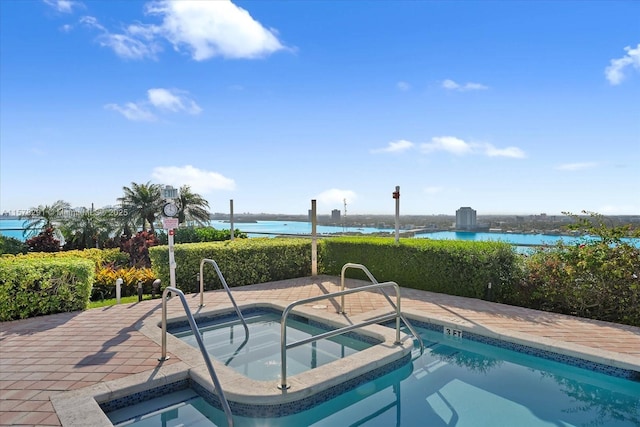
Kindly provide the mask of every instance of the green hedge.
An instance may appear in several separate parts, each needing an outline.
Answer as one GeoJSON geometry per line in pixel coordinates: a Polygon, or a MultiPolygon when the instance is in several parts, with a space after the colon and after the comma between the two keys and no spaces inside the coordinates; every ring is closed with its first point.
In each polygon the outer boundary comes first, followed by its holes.
{"type": "MultiPolygon", "coordinates": [[[[520,258],[509,244],[496,242],[437,241],[426,239],[405,239],[396,244],[394,238],[358,237],[323,239],[320,252],[321,270],[325,274],[340,275],[342,266],[348,262],[363,264],[375,277],[379,282],[394,281],[404,287],[475,298],[482,298],[505,302],[510,302],[515,292],[515,287],[521,273],[520,258]],[[492,286],[490,292],[487,286],[490,282],[492,286]]],[[[359,278],[368,280],[360,270],[350,269],[346,273],[347,277],[359,278]]]]}
{"type": "Polygon", "coordinates": [[[32,252],[21,255],[16,255],[17,258],[35,259],[40,258],[47,258],[45,259],[56,258],[64,259],[71,258],[80,258],[92,260],[97,268],[108,264],[113,264],[117,266],[128,265],[129,255],[117,248],[109,249],[102,249],[92,248],[90,249],[55,252],[32,252]]]}
{"type": "MultiPolygon", "coordinates": [[[[311,242],[307,239],[251,238],[253,239],[239,239],[232,241],[180,244],[174,245],[174,253],[176,264],[176,286],[185,292],[199,292],[199,283],[197,279],[200,269],[200,263],[203,258],[213,259],[217,264],[227,283],[231,287],[307,276],[311,275],[311,242]]],[[[153,272],[162,282],[163,288],[169,285],[169,255],[168,246],[156,246],[149,249],[153,272]]],[[[222,285],[212,265],[205,264],[203,271],[206,290],[219,289],[222,285]]]]}
{"type": "MultiPolygon", "coordinates": [[[[231,234],[230,230],[217,229],[211,226],[201,227],[188,226],[175,229],[174,240],[175,244],[190,243],[195,243],[219,241],[223,241],[230,240],[231,234]]],[[[164,245],[168,244],[168,236],[166,232],[162,230],[156,231],[156,235],[160,244],[164,245]]],[[[247,238],[247,234],[235,228],[234,233],[234,238],[247,238]]]]}
{"type": "Polygon", "coordinates": [[[20,257],[0,257],[0,321],[5,321],[55,313],[82,310],[87,307],[94,277],[95,265],[91,260],[76,258],[42,257],[20,257]]]}

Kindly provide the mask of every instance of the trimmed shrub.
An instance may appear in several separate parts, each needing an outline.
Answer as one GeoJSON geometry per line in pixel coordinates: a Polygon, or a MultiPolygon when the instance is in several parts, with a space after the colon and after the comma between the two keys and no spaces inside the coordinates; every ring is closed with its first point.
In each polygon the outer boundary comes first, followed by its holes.
{"type": "Polygon", "coordinates": [[[155,276],[152,270],[148,268],[125,267],[117,268],[112,265],[108,265],[97,268],[95,282],[93,286],[91,300],[93,301],[116,297],[115,281],[120,277],[123,281],[121,292],[121,296],[128,296],[137,294],[137,284],[141,282],[145,293],[150,293],[155,276]]]}
{"type": "Polygon", "coordinates": [[[64,259],[69,258],[82,258],[92,260],[97,267],[104,265],[111,264],[118,266],[128,265],[129,255],[116,248],[112,249],[99,249],[93,248],[91,249],[65,251],[61,252],[49,253],[34,252],[23,255],[18,255],[17,258],[27,258],[31,259],[38,258],[60,258],[64,259]]]}
{"type": "Polygon", "coordinates": [[[7,237],[0,235],[0,255],[8,254],[10,255],[25,254],[28,250],[28,246],[23,242],[15,238],[11,237],[7,237]]]}
{"type": "MultiPolygon", "coordinates": [[[[174,253],[176,264],[176,286],[184,292],[199,292],[199,282],[196,277],[199,273],[201,260],[205,258],[212,259],[217,263],[227,283],[231,287],[308,276],[311,272],[311,242],[306,239],[289,239],[256,238],[252,239],[238,239],[233,241],[181,244],[174,245],[174,253]]],[[[169,285],[169,255],[168,246],[156,246],[149,249],[154,274],[161,279],[163,288],[169,285]]],[[[205,289],[209,290],[223,288],[213,266],[205,264],[203,269],[205,289]]]]}
{"type": "MultiPolygon", "coordinates": [[[[363,264],[379,282],[394,281],[405,287],[468,297],[489,299],[504,302],[513,300],[514,287],[520,276],[521,269],[518,256],[509,244],[496,242],[437,241],[426,239],[405,239],[396,244],[394,238],[368,237],[341,237],[322,240],[321,258],[321,268],[323,273],[340,276],[342,266],[348,262],[363,264]]],[[[360,270],[350,269],[345,274],[349,277],[369,280],[360,270]]]]}
{"type": "Polygon", "coordinates": [[[0,261],[0,321],[6,321],[62,312],[82,310],[87,307],[94,277],[95,265],[90,261],[85,259],[73,258],[64,259],[52,257],[40,257],[36,258],[22,257],[2,257],[0,261]]]}
{"type": "MultiPolygon", "coordinates": [[[[221,230],[210,226],[200,227],[188,226],[175,229],[174,243],[194,243],[220,241],[230,240],[231,236],[230,230],[221,230]]],[[[159,230],[157,233],[159,244],[165,245],[168,244],[168,236],[165,231],[159,230]]],[[[234,238],[247,238],[247,234],[235,228],[234,233],[234,238]]]]}
{"type": "Polygon", "coordinates": [[[527,278],[521,285],[520,290],[519,305],[526,306],[537,309],[626,324],[640,326],[640,248],[621,242],[614,244],[602,241],[586,241],[580,244],[566,245],[560,243],[552,248],[538,251],[526,260],[527,278]]]}

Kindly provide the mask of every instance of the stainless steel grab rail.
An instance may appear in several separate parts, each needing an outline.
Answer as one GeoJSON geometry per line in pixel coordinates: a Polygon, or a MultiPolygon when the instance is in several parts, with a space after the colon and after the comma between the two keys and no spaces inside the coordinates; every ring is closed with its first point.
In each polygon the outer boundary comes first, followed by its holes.
{"type": "Polygon", "coordinates": [[[242,314],[233,297],[224,277],[217,264],[214,260],[210,259],[202,259],[200,263],[200,272],[199,276],[200,280],[200,307],[204,306],[203,300],[204,296],[204,283],[203,268],[205,263],[211,264],[214,268],[233,305],[235,310],[239,317],[242,323],[245,330],[246,338],[250,337],[249,336],[249,330],[246,322],[242,314]]]}
{"type": "Polygon", "coordinates": [[[166,355],[167,312],[167,295],[169,291],[179,296],[183,306],[192,331],[205,361],[206,365],[216,389],[216,392],[220,400],[227,419],[227,423],[229,427],[233,427],[233,420],[230,407],[214,369],[207,351],[201,336],[194,318],[190,310],[184,294],[181,290],[173,287],[168,287],[163,291],[162,300],[162,342],[163,344],[161,361],[169,359],[166,355]]]}
{"type": "Polygon", "coordinates": [[[283,312],[281,320],[281,376],[278,388],[284,390],[288,389],[286,371],[287,366],[286,361],[286,349],[292,348],[318,340],[338,335],[361,327],[394,319],[396,319],[396,334],[395,345],[401,344],[400,337],[400,316],[401,318],[400,305],[401,301],[399,284],[393,282],[383,282],[356,288],[308,298],[290,303],[283,312]],[[289,314],[295,306],[353,293],[383,288],[386,287],[394,287],[398,303],[394,305],[396,313],[378,316],[363,322],[336,329],[288,344],[286,341],[286,322],[289,314]]]}
{"type": "MultiPolygon", "coordinates": [[[[372,283],[377,284],[378,282],[372,274],[364,265],[355,263],[347,263],[342,267],[341,274],[341,290],[344,290],[345,284],[345,271],[349,268],[354,268],[362,270],[369,278],[372,283]]],[[[405,318],[404,314],[400,313],[401,318],[414,337],[418,340],[419,345],[420,349],[420,354],[422,355],[424,351],[424,344],[420,336],[409,321],[405,318]]],[[[344,295],[341,295],[340,309],[339,313],[344,314],[344,295]]],[[[382,293],[390,304],[395,308],[394,303],[385,291],[381,290],[382,293]]]]}

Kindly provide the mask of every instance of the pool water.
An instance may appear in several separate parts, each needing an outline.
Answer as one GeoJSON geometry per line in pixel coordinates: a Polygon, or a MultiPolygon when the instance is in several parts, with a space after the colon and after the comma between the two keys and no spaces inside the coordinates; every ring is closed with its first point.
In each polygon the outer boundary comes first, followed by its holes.
{"type": "MultiPolygon", "coordinates": [[[[281,313],[269,311],[259,311],[245,316],[249,331],[249,339],[245,341],[245,330],[239,320],[234,319],[222,323],[214,320],[209,323],[197,321],[205,346],[210,356],[230,367],[247,377],[256,380],[276,380],[280,377],[281,357],[280,339],[281,333],[281,313]]],[[[326,364],[353,354],[372,346],[375,342],[356,339],[354,334],[349,335],[341,335],[328,339],[324,339],[287,350],[287,375],[291,376],[326,364]]],[[[287,339],[289,343],[328,331],[317,325],[311,324],[295,316],[290,316],[287,322],[287,339]]],[[[171,333],[196,348],[197,343],[190,329],[171,333]]]]}
{"type": "MultiPolygon", "coordinates": [[[[482,343],[456,338],[445,337],[442,333],[418,327],[427,347],[424,354],[407,365],[346,392],[334,398],[305,411],[277,418],[253,418],[234,414],[234,424],[241,427],[360,426],[382,427],[449,426],[463,427],[502,426],[532,427],[551,426],[558,427],[581,426],[636,427],[640,425],[640,382],[616,377],[482,343]]],[[[222,411],[206,404],[195,394],[192,399],[182,403],[180,410],[198,414],[200,421],[190,418],[174,423],[160,423],[160,417],[154,425],[227,426],[222,411]]],[[[156,409],[147,401],[138,408],[139,413],[149,413],[156,409]]],[[[148,425],[141,422],[130,424],[137,427],[148,425]]]]}

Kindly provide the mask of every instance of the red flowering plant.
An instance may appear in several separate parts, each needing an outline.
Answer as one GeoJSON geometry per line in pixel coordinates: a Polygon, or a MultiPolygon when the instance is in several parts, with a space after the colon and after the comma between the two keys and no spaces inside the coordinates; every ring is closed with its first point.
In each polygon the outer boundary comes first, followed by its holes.
{"type": "Polygon", "coordinates": [[[142,231],[129,238],[125,236],[122,237],[120,247],[122,251],[128,253],[130,257],[130,266],[144,268],[142,267],[151,268],[151,263],[148,248],[158,244],[158,240],[154,233],[147,231],[142,231]]]}

